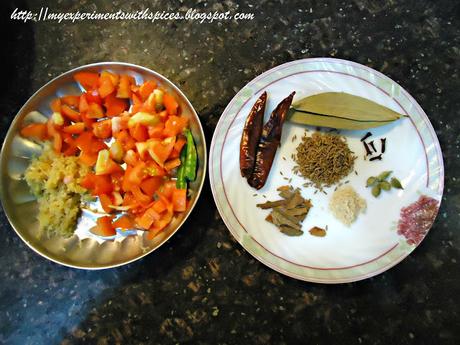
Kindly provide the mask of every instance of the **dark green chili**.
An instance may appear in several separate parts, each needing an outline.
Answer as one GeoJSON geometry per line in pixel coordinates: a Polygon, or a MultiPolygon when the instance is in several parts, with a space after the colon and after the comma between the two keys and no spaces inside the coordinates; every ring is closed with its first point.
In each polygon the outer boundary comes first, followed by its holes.
{"type": "Polygon", "coordinates": [[[187,182],[185,176],[186,155],[186,144],[182,149],[180,155],[181,164],[177,172],[176,188],[179,189],[186,189],[187,187],[187,182]]]}
{"type": "Polygon", "coordinates": [[[186,149],[185,172],[185,176],[189,181],[193,181],[196,179],[197,159],[197,153],[194,141],[192,134],[190,130],[186,131],[187,144],[186,149]]]}

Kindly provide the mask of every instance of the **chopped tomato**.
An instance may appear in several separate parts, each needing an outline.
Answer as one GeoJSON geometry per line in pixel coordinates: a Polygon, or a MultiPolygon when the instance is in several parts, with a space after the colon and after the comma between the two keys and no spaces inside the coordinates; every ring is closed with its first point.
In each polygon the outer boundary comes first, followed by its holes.
{"type": "Polygon", "coordinates": [[[82,122],[77,122],[77,123],[67,126],[63,128],[63,132],[71,134],[78,134],[82,133],[85,129],[85,124],[82,122]]]}
{"type": "Polygon", "coordinates": [[[90,152],[86,151],[81,151],[79,157],[79,161],[84,164],[91,167],[95,165],[98,157],[97,153],[90,152]]]}
{"type": "Polygon", "coordinates": [[[180,166],[181,164],[181,160],[178,158],[174,158],[176,159],[172,159],[165,162],[164,167],[167,171],[170,171],[175,168],[180,166]]]}
{"type": "Polygon", "coordinates": [[[131,96],[131,83],[133,82],[132,77],[131,77],[127,75],[121,75],[119,81],[116,97],[121,98],[130,98],[131,96]]]}
{"type": "Polygon", "coordinates": [[[99,84],[98,91],[101,98],[105,98],[106,97],[110,94],[115,91],[115,88],[116,84],[115,84],[111,74],[107,72],[107,73],[101,75],[99,79],[99,84]]]}
{"type": "Polygon", "coordinates": [[[50,106],[52,111],[60,113],[61,111],[61,99],[57,98],[52,100],[50,106]]]}
{"type": "Polygon", "coordinates": [[[180,116],[176,116],[172,115],[174,116],[169,116],[169,117],[165,124],[164,135],[165,136],[175,136],[179,134],[187,127],[188,123],[188,119],[184,117],[180,116]]]}
{"type": "Polygon", "coordinates": [[[176,190],[176,185],[175,181],[170,180],[165,182],[160,190],[161,194],[169,200],[171,200],[172,196],[174,190],[176,190]]]}
{"type": "Polygon", "coordinates": [[[98,121],[93,124],[93,134],[97,137],[103,139],[105,139],[111,137],[112,133],[112,128],[111,119],[107,119],[107,120],[98,121]]]}
{"type": "Polygon", "coordinates": [[[117,134],[116,138],[121,144],[122,145],[124,150],[127,151],[132,149],[135,148],[135,141],[128,132],[127,130],[122,130],[117,134]]]}
{"type": "Polygon", "coordinates": [[[78,109],[81,114],[87,111],[89,108],[88,100],[87,99],[86,94],[82,94],[79,99],[78,108],[78,109]]]}
{"type": "Polygon", "coordinates": [[[130,190],[133,194],[136,199],[139,203],[144,205],[150,203],[152,200],[152,196],[149,196],[143,193],[138,185],[133,185],[130,190]]]}
{"type": "Polygon", "coordinates": [[[109,206],[113,205],[112,201],[109,195],[105,194],[100,194],[99,196],[99,200],[101,205],[103,209],[106,213],[110,213],[114,211],[114,209],[109,206]]]}
{"type": "Polygon", "coordinates": [[[167,209],[167,202],[166,204],[163,200],[159,199],[160,200],[156,200],[152,206],[154,210],[161,214],[163,212],[167,209]]]}
{"type": "Polygon", "coordinates": [[[21,129],[20,133],[23,137],[32,138],[32,137],[41,140],[43,140],[47,138],[48,129],[47,128],[47,124],[38,123],[34,123],[28,125],[21,129]]]}
{"type": "Polygon", "coordinates": [[[97,224],[95,231],[103,236],[112,236],[116,234],[116,232],[112,225],[112,217],[108,216],[102,216],[104,217],[100,217],[96,220],[97,224]]]}
{"type": "Polygon", "coordinates": [[[104,112],[100,104],[94,103],[90,103],[88,107],[87,113],[87,117],[90,118],[101,118],[105,117],[104,112]]]}
{"type": "Polygon", "coordinates": [[[93,173],[89,173],[84,177],[83,177],[80,183],[81,186],[86,189],[90,190],[94,189],[95,185],[95,178],[94,180],[95,175],[93,173]]]}
{"type": "Polygon", "coordinates": [[[154,126],[148,126],[148,134],[150,138],[162,138],[163,136],[163,132],[165,125],[163,122],[161,122],[154,126]]]}
{"type": "Polygon", "coordinates": [[[80,96],[72,95],[68,95],[60,98],[62,103],[63,104],[76,108],[79,106],[80,96]]]}
{"type": "Polygon", "coordinates": [[[99,76],[97,73],[85,72],[79,72],[74,74],[74,79],[82,85],[85,90],[91,90],[97,87],[98,84],[99,76]]]}
{"type": "Polygon", "coordinates": [[[130,128],[129,130],[130,134],[136,141],[141,142],[146,141],[149,137],[147,128],[141,124],[137,123],[139,124],[135,124],[134,127],[130,128]]]}
{"type": "Polygon", "coordinates": [[[112,224],[114,228],[119,228],[125,230],[135,228],[135,224],[132,218],[126,215],[123,215],[113,222],[113,224],[112,224]]]}
{"type": "Polygon", "coordinates": [[[60,153],[62,148],[62,137],[60,133],[59,132],[55,132],[53,136],[53,146],[54,150],[56,153],[60,153]]]}
{"type": "Polygon", "coordinates": [[[80,120],[80,116],[79,112],[70,107],[69,105],[65,104],[63,106],[62,104],[61,110],[62,114],[72,121],[75,122],[79,122],[80,120]]]}
{"type": "Polygon", "coordinates": [[[154,161],[161,166],[163,166],[165,161],[167,160],[171,153],[174,147],[175,141],[175,137],[169,137],[171,138],[167,138],[161,142],[157,142],[153,144],[151,148],[149,148],[149,153],[154,161]]]}
{"type": "Polygon", "coordinates": [[[109,94],[105,99],[104,106],[105,106],[107,110],[106,112],[106,116],[111,117],[121,114],[124,111],[128,109],[128,102],[124,99],[117,98],[114,94],[109,94]]]}
{"type": "Polygon", "coordinates": [[[158,190],[161,185],[163,181],[163,177],[159,176],[152,176],[154,177],[149,177],[145,179],[140,183],[140,187],[143,192],[148,195],[152,195],[152,197],[157,190],[158,190]]]}
{"type": "Polygon", "coordinates": [[[89,104],[90,103],[95,103],[100,105],[102,104],[102,100],[97,89],[93,89],[85,93],[85,96],[89,104]]]}
{"type": "Polygon", "coordinates": [[[176,115],[178,111],[178,106],[179,106],[177,102],[173,96],[167,93],[166,92],[163,96],[163,102],[167,112],[170,115],[176,115]]]}
{"type": "Polygon", "coordinates": [[[160,220],[161,216],[151,207],[152,208],[147,209],[141,217],[136,218],[136,222],[140,227],[145,229],[149,229],[154,222],[160,220]]]}
{"type": "MultiPolygon", "coordinates": [[[[146,166],[144,162],[139,162],[138,164],[133,167],[132,168],[129,172],[129,174],[126,170],[124,180],[131,185],[134,185],[139,186],[142,181],[147,175],[145,168],[146,166]]],[[[131,188],[127,189],[131,191],[131,188]]]]}
{"type": "Polygon", "coordinates": [[[172,193],[172,202],[174,211],[178,212],[182,212],[186,210],[186,194],[187,190],[185,189],[174,189],[172,193]]]}
{"type": "Polygon", "coordinates": [[[128,150],[124,156],[123,160],[129,165],[134,166],[139,162],[139,158],[137,153],[136,152],[132,150],[128,150]]]}
{"type": "Polygon", "coordinates": [[[139,93],[142,99],[142,101],[145,101],[157,86],[156,82],[149,80],[150,81],[146,81],[140,86],[139,91],[139,93]]]}
{"type": "Polygon", "coordinates": [[[98,195],[111,193],[113,190],[113,185],[111,180],[110,175],[94,175],[94,184],[95,186],[93,191],[94,195],[98,195]]]}

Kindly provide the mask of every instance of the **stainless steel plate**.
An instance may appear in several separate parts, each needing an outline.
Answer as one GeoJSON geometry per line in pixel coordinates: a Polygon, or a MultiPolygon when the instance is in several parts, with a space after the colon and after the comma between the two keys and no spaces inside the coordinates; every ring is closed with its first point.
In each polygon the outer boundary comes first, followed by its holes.
{"type": "Polygon", "coordinates": [[[149,69],[128,63],[106,62],[87,65],[71,70],[50,81],[35,93],[18,112],[9,129],[3,145],[0,157],[0,196],[4,210],[12,227],[24,242],[33,250],[44,257],[57,263],[67,266],[86,269],[99,269],[115,267],[132,262],[154,251],[172,236],[183,224],[196,204],[204,182],[206,170],[206,145],[204,135],[198,115],[185,95],[173,83],[163,76],[149,69]],[[54,98],[69,94],[78,94],[82,91],[73,78],[73,74],[80,71],[100,72],[106,70],[133,76],[138,84],[146,80],[153,80],[176,96],[184,116],[189,118],[190,127],[196,142],[198,154],[198,165],[197,178],[190,186],[192,197],[187,210],[179,216],[160,234],[152,240],[147,239],[144,232],[139,231],[127,236],[120,233],[112,238],[101,238],[88,231],[98,216],[85,210],[79,219],[75,233],[71,238],[63,238],[41,239],[37,237],[38,223],[37,219],[38,205],[22,177],[33,156],[39,154],[42,148],[39,144],[21,137],[18,132],[24,123],[46,121],[37,111],[47,117],[51,116],[50,101],[54,98]]]}

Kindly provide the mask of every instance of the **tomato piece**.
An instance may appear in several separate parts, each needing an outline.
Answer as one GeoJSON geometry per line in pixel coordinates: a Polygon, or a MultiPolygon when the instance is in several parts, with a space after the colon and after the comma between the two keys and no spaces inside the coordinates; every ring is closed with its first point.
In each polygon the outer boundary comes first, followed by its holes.
{"type": "Polygon", "coordinates": [[[171,200],[173,192],[176,188],[176,184],[175,181],[171,180],[167,181],[166,181],[160,189],[160,194],[169,200],[171,200]]]}
{"type": "Polygon", "coordinates": [[[166,175],[166,171],[160,166],[156,163],[152,161],[149,161],[145,164],[147,164],[146,169],[145,168],[147,174],[150,176],[156,177],[159,176],[161,177],[166,175]]]}
{"type": "Polygon", "coordinates": [[[78,108],[80,100],[80,96],[74,95],[68,95],[60,98],[62,103],[63,104],[76,108],[78,108]]]}
{"type": "Polygon", "coordinates": [[[82,94],[79,98],[78,107],[79,112],[81,113],[86,112],[89,108],[88,100],[87,99],[86,94],[82,94]]]}
{"type": "Polygon", "coordinates": [[[147,209],[141,217],[136,218],[136,222],[140,227],[145,229],[149,229],[154,222],[160,220],[161,216],[151,207],[152,208],[147,209]]]}
{"type": "Polygon", "coordinates": [[[139,93],[141,97],[142,101],[145,101],[153,91],[153,90],[157,88],[157,85],[155,81],[149,80],[150,81],[146,81],[140,86],[139,91],[139,93]]]}
{"type": "Polygon", "coordinates": [[[110,175],[94,175],[94,189],[93,193],[96,195],[107,194],[111,193],[113,190],[113,186],[110,175]]]}
{"type": "Polygon", "coordinates": [[[127,151],[132,149],[135,148],[135,141],[131,136],[127,130],[122,130],[116,135],[116,139],[120,142],[123,147],[124,151],[127,151]]]}
{"type": "Polygon", "coordinates": [[[106,213],[110,213],[114,211],[114,209],[109,206],[113,205],[112,201],[109,195],[105,194],[100,194],[99,196],[99,200],[101,205],[103,209],[106,213]]]}
{"type": "Polygon", "coordinates": [[[179,136],[176,141],[174,145],[174,150],[179,153],[180,153],[182,149],[186,143],[187,140],[186,139],[184,136],[179,136]]]}
{"type": "Polygon", "coordinates": [[[138,185],[133,185],[130,190],[133,194],[137,201],[142,205],[146,205],[152,202],[152,196],[147,195],[143,193],[138,185]]]}
{"type": "Polygon", "coordinates": [[[152,195],[153,196],[155,192],[159,189],[163,182],[163,177],[161,176],[152,176],[154,177],[149,177],[145,179],[140,183],[140,187],[143,192],[148,195],[152,195]]]}
{"type": "Polygon", "coordinates": [[[152,206],[152,208],[156,211],[161,214],[163,212],[167,209],[167,205],[163,200],[159,199],[160,200],[156,200],[152,206]]]}
{"type": "Polygon", "coordinates": [[[93,173],[89,173],[81,180],[80,185],[84,188],[90,190],[94,189],[95,185],[95,178],[94,180],[95,175],[93,173]]]}
{"type": "Polygon", "coordinates": [[[115,86],[113,82],[113,80],[111,76],[107,74],[101,74],[100,78],[99,79],[99,84],[98,91],[101,98],[105,98],[106,97],[110,94],[115,91],[115,86]]]}
{"type": "Polygon", "coordinates": [[[81,118],[85,125],[86,129],[91,129],[93,124],[96,121],[93,119],[88,117],[87,113],[85,112],[81,112],[80,114],[81,118]]]}
{"type": "Polygon", "coordinates": [[[97,224],[95,231],[103,236],[112,236],[116,234],[116,232],[112,225],[112,220],[113,218],[109,216],[102,216],[104,217],[99,217],[96,222],[97,224]]]}
{"type": "Polygon", "coordinates": [[[185,189],[174,189],[172,192],[172,202],[174,211],[178,212],[182,212],[186,210],[186,194],[187,190],[185,189]]]}
{"type": "Polygon", "coordinates": [[[43,123],[34,123],[26,126],[21,129],[20,132],[21,136],[28,138],[35,138],[41,140],[43,140],[47,138],[48,129],[47,128],[47,124],[43,123]]]}
{"type": "Polygon", "coordinates": [[[107,119],[107,120],[98,121],[93,124],[93,135],[99,138],[104,139],[108,138],[112,136],[112,128],[111,119],[107,119]]]}
{"type": "Polygon", "coordinates": [[[61,113],[69,119],[74,122],[79,122],[80,120],[80,113],[69,106],[70,105],[64,104],[61,108],[61,113]]]}
{"type": "Polygon", "coordinates": [[[175,168],[180,166],[181,164],[181,160],[178,158],[174,158],[176,159],[171,159],[165,162],[164,167],[167,171],[170,171],[175,168]]]}
{"type": "Polygon", "coordinates": [[[124,153],[122,145],[116,140],[111,144],[111,145],[109,150],[111,158],[118,162],[122,162],[123,161],[124,153]]]}
{"type": "Polygon", "coordinates": [[[133,185],[139,186],[142,181],[147,175],[146,170],[145,172],[146,164],[142,161],[132,168],[128,176],[125,175],[125,179],[127,179],[127,182],[133,185]]]}
{"type": "Polygon", "coordinates": [[[88,103],[95,103],[100,105],[102,104],[102,100],[96,88],[85,93],[85,97],[86,97],[88,103]]]}
{"type": "Polygon", "coordinates": [[[77,123],[67,126],[63,128],[63,132],[71,134],[79,134],[85,131],[85,124],[82,122],[77,122],[77,123]]]}
{"type": "Polygon", "coordinates": [[[90,90],[96,88],[98,84],[99,76],[97,73],[85,72],[79,72],[74,74],[74,79],[81,84],[82,87],[86,90],[90,90]]]}
{"type": "Polygon", "coordinates": [[[94,141],[94,137],[92,132],[90,131],[86,131],[82,133],[76,138],[75,143],[80,150],[88,152],[92,152],[92,145],[94,141]]]}
{"type": "Polygon", "coordinates": [[[121,98],[130,98],[131,96],[131,85],[134,81],[132,77],[127,75],[121,75],[119,81],[116,97],[121,98]]]}
{"type": "Polygon", "coordinates": [[[87,112],[87,117],[90,118],[101,118],[105,117],[103,109],[101,105],[96,103],[90,103],[87,112]]]}
{"type": "Polygon", "coordinates": [[[128,109],[128,102],[124,99],[117,98],[114,94],[109,94],[105,99],[104,106],[105,106],[107,110],[106,112],[106,116],[111,117],[116,116],[120,114],[124,111],[128,109]]]}
{"type": "Polygon", "coordinates": [[[172,219],[174,213],[173,210],[173,206],[174,205],[171,204],[167,205],[167,212],[165,212],[159,220],[155,221],[153,225],[151,227],[147,238],[152,239],[155,235],[161,231],[167,226],[169,225],[172,219]]]}
{"type": "Polygon", "coordinates": [[[123,160],[129,165],[133,166],[137,165],[139,161],[139,157],[137,153],[136,152],[132,150],[128,150],[124,156],[123,160]]]}
{"type": "Polygon", "coordinates": [[[152,147],[149,147],[149,153],[154,161],[161,166],[163,166],[165,161],[168,159],[174,147],[175,141],[175,137],[165,138],[162,142],[156,142],[152,144],[152,147]]]}
{"type": "Polygon", "coordinates": [[[166,92],[163,96],[163,103],[165,107],[168,114],[171,115],[176,115],[178,112],[178,108],[179,106],[177,102],[173,96],[167,93],[166,92]]]}
{"type": "Polygon", "coordinates": [[[150,138],[163,138],[163,131],[165,127],[165,123],[161,122],[154,126],[148,126],[148,134],[150,138]]]}
{"type": "Polygon", "coordinates": [[[59,98],[55,98],[57,99],[53,99],[50,104],[51,109],[53,112],[57,112],[60,113],[61,111],[61,99],[59,98]]]}
{"type": "Polygon", "coordinates": [[[113,222],[113,224],[112,224],[114,228],[119,228],[125,230],[135,228],[135,224],[132,218],[126,215],[123,215],[113,222]]]}
{"type": "Polygon", "coordinates": [[[63,145],[62,138],[62,137],[60,133],[59,132],[55,132],[53,136],[53,146],[54,150],[56,153],[60,153],[62,149],[62,143],[63,145]]]}
{"type": "Polygon", "coordinates": [[[97,158],[98,157],[97,153],[90,152],[86,151],[81,151],[79,157],[78,157],[80,162],[90,167],[94,166],[96,164],[97,158]]]}
{"type": "Polygon", "coordinates": [[[145,141],[149,138],[148,133],[147,127],[142,125],[138,123],[129,129],[130,134],[136,141],[141,142],[145,141]]]}
{"type": "Polygon", "coordinates": [[[184,117],[180,116],[174,116],[174,115],[169,117],[165,124],[165,128],[163,132],[164,136],[168,137],[175,136],[179,134],[187,127],[188,123],[188,119],[184,117]]]}

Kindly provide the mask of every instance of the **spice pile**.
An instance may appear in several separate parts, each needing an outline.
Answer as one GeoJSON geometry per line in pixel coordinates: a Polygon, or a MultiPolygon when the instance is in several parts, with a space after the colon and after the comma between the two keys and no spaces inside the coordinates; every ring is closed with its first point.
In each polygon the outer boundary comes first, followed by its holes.
{"type": "Polygon", "coordinates": [[[291,186],[282,186],[277,189],[282,199],[277,201],[268,201],[261,204],[257,204],[257,207],[264,209],[272,209],[271,213],[266,218],[267,221],[274,224],[283,233],[290,236],[299,236],[303,234],[300,223],[304,220],[312,206],[310,200],[302,198],[299,189],[295,189],[291,186]]]}
{"type": "Polygon", "coordinates": [[[294,168],[294,172],[311,181],[314,186],[320,190],[324,187],[328,187],[336,183],[349,174],[353,169],[355,157],[347,144],[346,139],[342,136],[334,134],[316,132],[310,137],[305,133],[300,144],[296,147],[296,153],[292,157],[297,164],[294,168]]]}

